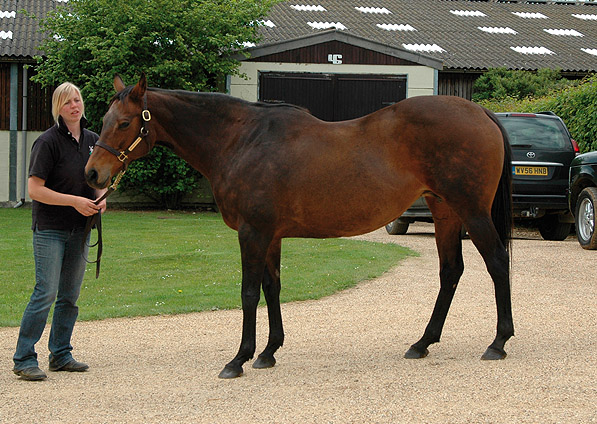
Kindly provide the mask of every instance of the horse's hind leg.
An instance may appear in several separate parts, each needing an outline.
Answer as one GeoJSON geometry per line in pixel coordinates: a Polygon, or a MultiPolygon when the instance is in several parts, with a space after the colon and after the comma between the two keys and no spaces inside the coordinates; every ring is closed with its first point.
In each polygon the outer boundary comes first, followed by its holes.
{"type": "Polygon", "coordinates": [[[253,364],[253,368],[266,368],[273,367],[276,362],[274,355],[278,348],[283,345],[284,337],[280,304],[280,264],[281,240],[274,240],[270,246],[267,257],[265,270],[262,285],[267,304],[269,323],[269,336],[268,343],[266,347],[253,364]]]}
{"type": "Polygon", "coordinates": [[[433,199],[429,199],[428,203],[434,217],[436,242],[440,263],[440,289],[431,318],[421,339],[410,347],[404,358],[415,359],[426,357],[428,353],[427,347],[432,343],[439,342],[443,327],[457,286],[464,269],[461,236],[462,222],[445,203],[440,203],[433,199]]]}
{"type": "Polygon", "coordinates": [[[506,342],[514,333],[511,303],[509,254],[505,247],[500,240],[490,217],[470,219],[467,223],[467,229],[473,242],[483,258],[494,283],[495,294],[497,309],[497,334],[495,339],[483,355],[482,359],[488,360],[503,359],[506,355],[504,348],[506,342]]]}

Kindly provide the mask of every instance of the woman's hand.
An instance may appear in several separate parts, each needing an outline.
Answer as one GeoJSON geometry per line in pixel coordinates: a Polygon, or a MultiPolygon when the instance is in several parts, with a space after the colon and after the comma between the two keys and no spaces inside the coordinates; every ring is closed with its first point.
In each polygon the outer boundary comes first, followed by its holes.
{"type": "Polygon", "coordinates": [[[100,206],[95,204],[93,200],[85,198],[86,197],[73,196],[73,202],[72,206],[83,216],[90,216],[96,214],[100,210],[100,206]]]}

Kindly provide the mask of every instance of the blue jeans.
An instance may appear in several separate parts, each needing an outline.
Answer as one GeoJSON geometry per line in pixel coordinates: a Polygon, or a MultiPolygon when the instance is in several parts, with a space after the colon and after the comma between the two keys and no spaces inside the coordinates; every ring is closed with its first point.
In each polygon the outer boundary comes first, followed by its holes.
{"type": "Polygon", "coordinates": [[[52,230],[37,230],[33,231],[33,246],[35,265],[36,285],[23,315],[20,328],[16,351],[13,358],[15,371],[38,366],[37,355],[35,345],[40,339],[45,327],[51,306],[56,300],[48,345],[50,353],[50,364],[60,368],[72,359],[71,337],[78,314],[77,300],[79,296],[86,265],[82,252],[87,257],[88,251],[87,242],[82,250],[84,229],[76,229],[72,231],[52,230]]]}

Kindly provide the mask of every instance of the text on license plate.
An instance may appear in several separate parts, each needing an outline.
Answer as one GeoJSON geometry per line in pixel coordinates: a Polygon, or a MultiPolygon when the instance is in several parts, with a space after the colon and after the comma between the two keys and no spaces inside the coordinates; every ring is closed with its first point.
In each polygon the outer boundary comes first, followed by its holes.
{"type": "Polygon", "coordinates": [[[513,175],[536,176],[548,176],[548,167],[523,166],[513,166],[513,175]]]}

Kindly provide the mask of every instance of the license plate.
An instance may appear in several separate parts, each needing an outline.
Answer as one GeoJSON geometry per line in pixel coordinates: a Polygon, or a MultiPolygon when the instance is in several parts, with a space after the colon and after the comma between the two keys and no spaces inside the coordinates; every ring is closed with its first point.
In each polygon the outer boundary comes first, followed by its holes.
{"type": "Polygon", "coordinates": [[[513,166],[513,175],[530,176],[548,176],[548,167],[522,166],[513,166]]]}

